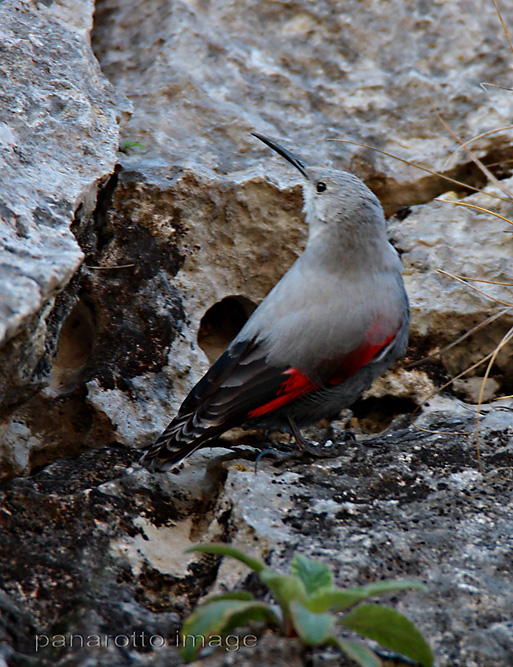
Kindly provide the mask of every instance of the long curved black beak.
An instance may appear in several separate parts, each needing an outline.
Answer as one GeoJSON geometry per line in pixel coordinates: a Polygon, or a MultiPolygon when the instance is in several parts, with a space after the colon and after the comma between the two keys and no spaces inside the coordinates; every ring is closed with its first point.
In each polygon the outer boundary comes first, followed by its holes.
{"type": "Polygon", "coordinates": [[[252,132],[251,134],[260,140],[283,157],[290,163],[298,169],[307,180],[309,180],[309,177],[306,171],[306,167],[305,163],[298,158],[291,152],[284,148],[274,141],[258,133],[252,132]]]}

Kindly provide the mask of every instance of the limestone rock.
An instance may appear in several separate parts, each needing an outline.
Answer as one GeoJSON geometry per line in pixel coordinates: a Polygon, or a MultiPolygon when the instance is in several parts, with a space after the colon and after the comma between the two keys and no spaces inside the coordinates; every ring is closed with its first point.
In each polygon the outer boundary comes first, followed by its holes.
{"type": "MultiPolygon", "coordinates": [[[[401,255],[404,268],[405,282],[412,306],[411,341],[423,341],[426,352],[432,353],[453,342],[493,316],[502,314],[469,338],[442,354],[443,364],[451,375],[456,375],[492,352],[513,324],[513,315],[506,305],[513,302],[511,255],[513,244],[512,225],[502,218],[511,219],[513,212],[513,203],[496,198],[506,196],[495,186],[487,186],[483,192],[459,200],[451,198],[412,208],[410,214],[401,220],[392,219],[390,234],[401,255]],[[462,276],[469,279],[466,283],[457,278],[462,276]]],[[[496,357],[496,373],[507,387],[513,377],[511,346],[505,346],[496,357]]],[[[501,182],[506,191],[513,191],[513,178],[501,182]]]]}
{"type": "MultiPolygon", "coordinates": [[[[437,667],[484,665],[509,667],[513,645],[510,620],[512,585],[508,564],[511,553],[512,512],[510,487],[513,458],[513,430],[509,413],[498,405],[484,409],[480,432],[482,471],[478,468],[473,437],[474,415],[465,404],[454,400],[434,405],[423,413],[422,431],[405,422],[369,440],[347,443],[338,458],[275,464],[263,459],[255,476],[250,450],[229,453],[219,449],[197,452],[178,474],[151,474],[134,464],[138,450],[104,448],[57,461],[31,477],[4,484],[0,493],[0,619],[0,656],[11,666],[30,664],[61,666],[74,664],[130,666],[142,662],[153,666],[180,665],[176,645],[181,621],[203,595],[242,586],[261,598],[265,592],[247,570],[231,561],[182,552],[193,542],[227,541],[286,572],[294,550],[332,566],[338,585],[356,585],[384,579],[412,578],[426,583],[427,593],[412,591],[383,600],[415,620],[435,650],[437,667]]],[[[342,665],[340,658],[321,650],[302,654],[295,642],[257,631],[258,647],[241,653],[247,664],[288,664],[342,665]]],[[[218,652],[207,657],[207,666],[241,664],[230,653],[218,652]]]]}
{"type": "Polygon", "coordinates": [[[0,342],[11,345],[2,362],[2,402],[16,400],[19,395],[13,378],[29,383],[35,368],[44,351],[46,323],[55,297],[68,283],[84,257],[70,229],[71,223],[92,212],[99,180],[113,169],[117,145],[119,110],[116,106],[119,98],[104,77],[86,44],[43,11],[25,3],[7,1],[0,7],[3,49],[2,67],[10,76],[1,110],[0,128],[3,148],[2,165],[2,289],[0,342]],[[23,337],[32,339],[33,349],[19,346],[23,337]]]}
{"type": "MultiPolygon", "coordinates": [[[[85,256],[73,234],[94,211],[99,184],[113,170],[118,145],[119,121],[130,105],[104,77],[87,42],[80,35],[81,29],[70,30],[64,21],[56,18],[56,8],[13,0],[7,0],[0,5],[0,26],[4,80],[0,113],[0,185],[0,403],[5,414],[47,382],[62,322],[73,304],[77,283],[69,284],[85,256]]],[[[89,13],[82,23],[90,24],[92,5],[84,4],[82,10],[89,13]]],[[[20,470],[8,451],[4,451],[7,465],[20,470]]],[[[80,23],[80,12],[74,7],[76,26],[80,23]]]]}
{"type": "MultiPolygon", "coordinates": [[[[356,2],[275,2],[264,5],[249,1],[228,6],[220,0],[203,5],[197,3],[138,0],[121,4],[113,0],[98,0],[93,44],[103,69],[117,88],[126,92],[134,104],[134,114],[124,130],[124,139],[143,145],[129,163],[138,163],[143,155],[154,163],[177,165],[219,178],[241,176],[250,168],[262,174],[261,154],[269,154],[248,135],[253,130],[288,141],[306,159],[350,168],[374,188],[391,214],[398,206],[426,202],[447,189],[443,181],[366,149],[326,141],[332,137],[363,142],[450,175],[484,182],[462,150],[446,164],[455,143],[434,115],[431,99],[462,140],[511,123],[511,95],[498,89],[481,90],[481,82],[509,85],[511,55],[493,4],[474,0],[437,3],[367,0],[356,2]]],[[[511,157],[511,129],[484,137],[473,147],[494,162],[511,157]]],[[[264,172],[282,184],[299,183],[299,177],[276,159],[267,162],[264,172]]],[[[502,11],[507,25],[513,24],[513,9],[505,2],[502,11]]]]}

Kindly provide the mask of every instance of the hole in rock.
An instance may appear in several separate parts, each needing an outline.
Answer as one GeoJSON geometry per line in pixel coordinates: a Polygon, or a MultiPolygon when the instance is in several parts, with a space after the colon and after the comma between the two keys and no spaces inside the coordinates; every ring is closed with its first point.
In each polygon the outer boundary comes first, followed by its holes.
{"type": "Polygon", "coordinates": [[[59,339],[57,352],[52,368],[49,387],[50,392],[57,396],[71,391],[80,383],[83,372],[86,366],[94,344],[95,334],[93,312],[80,300],[74,307],[68,316],[62,327],[59,339]]]}
{"type": "Polygon", "coordinates": [[[200,323],[197,340],[199,345],[212,364],[219,357],[243,326],[256,307],[252,301],[243,296],[231,296],[224,298],[207,310],[200,323]]]}
{"type": "Polygon", "coordinates": [[[411,414],[418,405],[412,399],[389,396],[385,396],[381,398],[371,398],[357,401],[351,408],[355,417],[357,417],[364,431],[371,433],[379,433],[386,429],[395,417],[404,414],[411,414]]]}

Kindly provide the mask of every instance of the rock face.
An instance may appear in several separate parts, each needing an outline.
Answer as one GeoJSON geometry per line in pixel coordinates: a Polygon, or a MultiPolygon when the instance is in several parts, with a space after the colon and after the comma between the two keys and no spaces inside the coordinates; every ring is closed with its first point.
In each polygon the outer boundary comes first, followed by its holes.
{"type": "MultiPolygon", "coordinates": [[[[6,0],[0,4],[2,99],[0,112],[0,478],[4,480],[0,502],[0,657],[9,664],[179,665],[176,647],[141,646],[140,632],[172,639],[183,617],[203,594],[244,583],[263,594],[247,573],[226,562],[183,556],[184,547],[198,540],[224,539],[265,556],[276,568],[286,568],[294,549],[331,563],[341,585],[406,575],[426,580],[429,593],[402,595],[395,604],[417,621],[436,649],[438,665],[509,667],[513,661],[508,564],[511,559],[509,472],[512,454],[511,399],[496,400],[513,392],[511,344],[495,356],[484,391],[480,469],[471,433],[486,365],[478,366],[451,387],[451,399],[431,399],[415,419],[427,433],[405,425],[404,417],[448,380],[493,351],[512,326],[511,219],[511,94],[499,88],[480,89],[481,82],[510,86],[511,55],[492,2],[330,2],[201,3],[160,0],[39,1],[6,0]],[[336,460],[276,468],[264,461],[257,477],[227,451],[202,451],[177,475],[151,476],[136,465],[138,447],[153,441],[191,388],[301,251],[306,237],[298,175],[250,136],[252,129],[275,137],[310,162],[322,162],[357,173],[378,194],[390,219],[390,238],[402,256],[413,316],[407,360],[376,384],[335,429],[336,437],[347,422],[359,436],[336,460]],[[139,634],[124,648],[115,644],[68,650],[49,640],[58,635],[124,635],[139,634]],[[437,120],[431,99],[455,133],[470,145],[492,172],[486,177],[437,120]],[[361,142],[442,173],[450,181],[359,145],[333,142],[331,138],[361,142]],[[463,282],[447,273],[487,282],[463,282]]],[[[255,651],[207,657],[205,664],[341,664],[325,651],[305,656],[297,645],[264,633],[255,651]]],[[[513,6],[502,7],[507,25],[513,27],[513,6]]],[[[236,434],[235,442],[263,442],[236,434]]]]}
{"type": "MultiPolygon", "coordinates": [[[[114,84],[127,92],[134,103],[134,113],[123,134],[127,139],[142,142],[146,154],[171,164],[178,164],[221,176],[247,172],[248,166],[261,171],[261,150],[248,135],[251,130],[290,140],[304,158],[349,167],[376,188],[390,213],[402,205],[425,202],[446,189],[446,184],[398,162],[362,149],[324,141],[326,137],[363,141],[452,175],[468,172],[468,157],[462,152],[446,165],[453,142],[433,113],[431,98],[439,105],[453,129],[465,139],[485,131],[510,124],[510,107],[502,91],[479,89],[481,82],[504,83],[509,80],[510,57],[502,29],[492,4],[477,1],[428,4],[419,0],[406,8],[401,0],[328,3],[248,2],[227,5],[220,0],[203,5],[195,3],[139,0],[129,4],[102,0],[97,5],[93,43],[102,67],[114,84]],[[506,46],[502,52],[489,44],[506,46]]],[[[509,130],[482,139],[480,153],[511,154],[509,130]]],[[[275,161],[279,182],[298,182],[297,175],[275,161]]],[[[511,8],[504,7],[505,19],[510,19],[511,8]]],[[[266,174],[275,171],[269,163],[266,174]]]]}
{"type": "MultiPolygon", "coordinates": [[[[513,428],[508,410],[491,409],[483,416],[481,436],[482,473],[477,469],[473,439],[450,432],[472,431],[473,417],[467,406],[454,400],[433,406],[423,415],[421,426],[434,431],[428,435],[403,421],[384,435],[348,444],[339,458],[277,465],[262,460],[256,475],[248,458],[233,460],[236,453],[196,454],[179,474],[152,475],[132,463],[135,453],[122,448],[97,450],[59,461],[27,479],[17,478],[1,490],[0,577],[1,656],[11,665],[136,665],[180,665],[176,647],[180,621],[202,594],[243,586],[263,595],[247,569],[230,561],[184,554],[184,549],[196,541],[228,541],[286,571],[295,550],[331,565],[339,585],[363,584],[378,580],[409,577],[426,583],[427,593],[409,592],[387,601],[417,622],[435,650],[437,666],[510,667],[513,645],[510,611],[513,586],[510,575],[512,519],[511,481],[513,428]]],[[[294,643],[258,632],[257,650],[213,654],[205,665],[255,664],[343,664],[340,658],[322,651],[302,655],[294,643]]]]}
{"type": "MultiPolygon", "coordinates": [[[[406,285],[411,300],[413,313],[410,333],[411,341],[428,341],[439,348],[450,343],[487,319],[490,314],[504,311],[506,305],[512,301],[511,273],[512,225],[503,219],[510,218],[513,211],[512,204],[496,198],[505,194],[496,187],[491,185],[481,193],[466,197],[461,201],[450,198],[411,208],[408,216],[403,220],[391,219],[390,233],[402,256],[406,285]],[[447,274],[471,278],[470,282],[464,283],[447,274]],[[493,216],[488,210],[500,216],[493,216]]],[[[510,310],[486,327],[481,334],[443,354],[443,363],[451,375],[455,375],[482,358],[494,348],[493,341],[499,342],[513,324],[510,310]]],[[[513,372],[510,349],[503,349],[497,357],[497,375],[501,376],[504,393],[509,393],[513,372]]],[[[500,182],[506,190],[511,191],[513,187],[512,178],[500,182]]]]}
{"type": "MultiPolygon", "coordinates": [[[[0,7],[3,88],[0,115],[1,174],[0,229],[1,238],[0,289],[0,404],[5,415],[47,383],[63,321],[73,304],[78,283],[73,280],[84,256],[71,227],[79,228],[94,212],[98,188],[115,166],[120,117],[129,106],[104,77],[87,43],[72,29],[35,4],[7,0],[0,7]]],[[[16,452],[3,447],[4,462],[8,469],[26,470],[30,434],[18,431],[16,452]]]]}

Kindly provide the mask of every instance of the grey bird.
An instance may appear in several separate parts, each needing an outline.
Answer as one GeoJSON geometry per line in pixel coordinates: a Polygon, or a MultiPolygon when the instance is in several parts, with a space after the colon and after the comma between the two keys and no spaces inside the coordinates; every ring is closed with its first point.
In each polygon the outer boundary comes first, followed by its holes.
{"type": "Polygon", "coordinates": [[[263,427],[292,433],[300,447],[305,444],[299,429],[325,418],[332,420],[345,408],[351,405],[373,381],[392,365],[406,350],[410,315],[409,304],[401,274],[401,264],[397,253],[388,241],[383,210],[377,198],[358,177],[343,171],[309,165],[268,137],[252,134],[282,156],[303,174],[304,210],[309,233],[305,251],[269,293],[225,351],[183,401],[178,413],[155,443],[142,456],[141,463],[153,470],[167,470],[219,435],[236,426],[263,427]]]}

